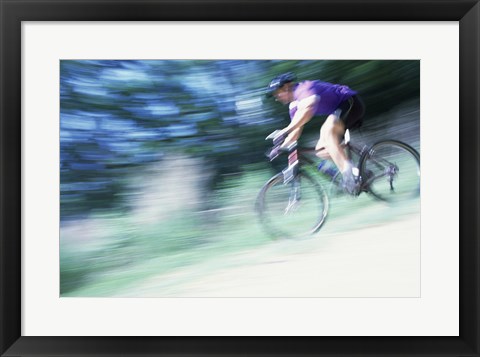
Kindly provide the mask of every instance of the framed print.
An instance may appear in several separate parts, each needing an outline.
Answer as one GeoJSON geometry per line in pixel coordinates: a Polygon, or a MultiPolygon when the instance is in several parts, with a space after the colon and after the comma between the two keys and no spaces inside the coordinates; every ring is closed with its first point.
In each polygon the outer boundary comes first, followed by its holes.
{"type": "Polygon", "coordinates": [[[479,5],[477,1],[367,1],[234,2],[100,1],[29,2],[0,0],[2,12],[1,179],[1,314],[0,348],[2,356],[55,355],[279,355],[425,355],[478,356],[478,167],[479,5]]]}

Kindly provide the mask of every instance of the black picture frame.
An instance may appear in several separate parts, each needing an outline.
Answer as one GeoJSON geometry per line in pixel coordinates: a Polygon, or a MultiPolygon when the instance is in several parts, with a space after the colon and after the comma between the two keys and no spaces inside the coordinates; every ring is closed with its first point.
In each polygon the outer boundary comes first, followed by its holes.
{"type": "MultiPolygon", "coordinates": [[[[1,301],[0,350],[2,356],[104,356],[108,355],[211,356],[268,356],[283,355],[292,356],[315,355],[369,356],[373,355],[398,356],[480,356],[479,284],[479,173],[479,100],[480,6],[477,0],[336,0],[280,0],[276,1],[262,0],[182,0],[124,0],[120,2],[107,0],[94,1],[90,0],[0,0],[1,28],[0,167],[1,171],[0,194],[1,263],[0,268],[1,301]],[[460,21],[460,210],[459,214],[460,230],[460,336],[454,337],[205,337],[21,337],[21,256],[22,210],[21,103],[21,21],[93,21],[168,21],[173,20],[196,21],[307,21],[460,21]]],[[[449,118],[441,118],[443,124],[449,118]]]]}

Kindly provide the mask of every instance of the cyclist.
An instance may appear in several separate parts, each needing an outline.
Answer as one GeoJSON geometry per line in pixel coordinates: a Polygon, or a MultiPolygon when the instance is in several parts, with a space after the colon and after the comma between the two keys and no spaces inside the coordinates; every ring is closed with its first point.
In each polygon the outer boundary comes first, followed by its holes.
{"type": "Polygon", "coordinates": [[[357,194],[359,189],[358,172],[347,157],[341,145],[346,129],[351,129],[360,126],[363,120],[364,105],[361,99],[357,96],[357,92],[345,85],[333,84],[317,80],[297,82],[294,73],[284,73],[274,78],[267,87],[268,94],[284,105],[288,104],[291,121],[288,126],[276,132],[275,137],[286,136],[281,148],[287,147],[300,138],[304,125],[317,115],[328,115],[320,130],[320,136],[316,145],[317,155],[324,159],[331,159],[335,164],[342,174],[342,185],[345,191],[351,194],[357,194]]]}

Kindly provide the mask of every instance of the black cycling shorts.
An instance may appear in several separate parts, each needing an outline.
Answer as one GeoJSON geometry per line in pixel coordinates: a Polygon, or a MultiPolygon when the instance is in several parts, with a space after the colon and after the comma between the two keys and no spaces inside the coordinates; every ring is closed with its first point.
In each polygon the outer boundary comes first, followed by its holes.
{"type": "Polygon", "coordinates": [[[360,97],[355,95],[344,101],[340,103],[339,107],[337,108],[341,110],[340,118],[344,123],[346,129],[350,129],[357,128],[361,126],[363,122],[363,118],[365,111],[365,107],[363,102],[360,97]]]}

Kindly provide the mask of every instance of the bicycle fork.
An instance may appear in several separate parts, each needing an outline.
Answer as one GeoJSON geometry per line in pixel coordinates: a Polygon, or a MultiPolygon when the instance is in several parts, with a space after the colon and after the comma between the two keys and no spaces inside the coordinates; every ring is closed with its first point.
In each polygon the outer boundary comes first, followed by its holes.
{"type": "Polygon", "coordinates": [[[299,168],[299,163],[297,150],[294,150],[289,154],[288,159],[288,167],[282,171],[284,180],[284,185],[290,185],[290,189],[289,200],[287,207],[285,209],[285,215],[292,211],[297,207],[299,203],[301,198],[300,185],[300,178],[298,174],[299,168]]]}
{"type": "Polygon", "coordinates": [[[394,164],[392,164],[387,168],[386,173],[390,187],[390,191],[392,192],[395,191],[393,184],[394,177],[398,174],[398,166],[394,164]]]}

